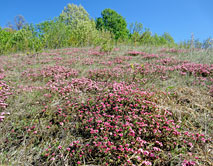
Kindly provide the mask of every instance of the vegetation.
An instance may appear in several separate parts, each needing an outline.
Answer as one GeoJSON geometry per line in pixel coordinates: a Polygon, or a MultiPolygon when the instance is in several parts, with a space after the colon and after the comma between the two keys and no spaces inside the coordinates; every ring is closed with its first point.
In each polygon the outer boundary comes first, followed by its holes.
{"type": "Polygon", "coordinates": [[[0,122],[0,164],[15,165],[142,165],[211,165],[212,161],[210,150],[212,146],[212,101],[213,93],[212,89],[213,63],[212,54],[203,50],[197,51],[170,49],[159,49],[152,47],[123,47],[115,48],[110,54],[105,54],[98,48],[73,48],[50,50],[36,54],[21,54],[1,56],[0,61],[0,122]]]}
{"type": "Polygon", "coordinates": [[[125,21],[121,16],[111,9],[106,9],[102,16],[95,21],[91,19],[83,7],[72,4],[69,4],[58,17],[35,25],[30,24],[15,28],[0,29],[0,149],[0,165],[109,165],[124,165],[128,166],[141,165],[180,165],[184,166],[203,165],[210,166],[212,162],[212,147],[213,125],[212,121],[213,99],[213,54],[211,39],[201,43],[202,47],[198,49],[196,45],[200,45],[198,40],[185,43],[181,46],[175,43],[172,37],[167,32],[160,36],[156,34],[152,35],[149,29],[144,29],[141,23],[133,23],[127,31],[125,21]],[[119,25],[106,28],[104,23],[104,17],[110,20],[121,19],[123,29],[119,32],[112,29],[119,25]],[[108,17],[110,12],[114,17],[108,17]],[[98,20],[103,22],[97,25],[98,20]],[[103,25],[103,29],[97,26],[103,25]]]}
{"type": "Polygon", "coordinates": [[[102,51],[109,52],[113,49],[113,44],[119,45],[119,44],[139,46],[142,45],[148,45],[180,48],[199,48],[212,49],[212,39],[210,38],[206,39],[203,43],[197,39],[183,42],[178,45],[174,40],[170,34],[166,33],[160,36],[157,34],[152,35],[151,31],[147,28],[143,29],[143,25],[140,23],[131,23],[128,30],[127,28],[127,24],[124,18],[115,11],[111,9],[106,9],[102,11],[101,16],[95,20],[91,19],[87,11],[80,5],[80,6],[73,4],[68,4],[59,16],[53,19],[35,25],[31,24],[27,24],[25,18],[21,15],[16,16],[14,20],[14,24],[8,22],[8,27],[4,29],[0,28],[0,53],[5,54],[19,52],[19,51],[36,53],[42,50],[47,49],[71,47],[96,46],[100,45],[102,47],[102,51]]]}
{"type": "Polygon", "coordinates": [[[127,24],[124,18],[115,11],[111,9],[106,9],[102,11],[101,15],[102,17],[97,18],[96,23],[96,25],[97,29],[101,30],[104,29],[109,31],[114,34],[115,39],[118,40],[119,38],[123,39],[127,38],[128,34],[127,24]]]}
{"type": "Polygon", "coordinates": [[[21,51],[35,53],[41,50],[46,49],[82,46],[96,46],[101,45],[103,51],[108,52],[112,50],[114,43],[132,44],[137,45],[152,44],[158,46],[162,45],[167,46],[175,46],[174,40],[172,38],[169,34],[163,35],[159,41],[156,36],[151,36],[151,32],[148,30],[146,30],[142,33],[141,23],[136,24],[132,33],[127,29],[127,24],[124,18],[115,11],[110,9],[103,10],[101,14],[102,16],[95,21],[91,19],[87,11],[80,5],[80,6],[73,4],[68,4],[64,9],[60,15],[52,20],[45,21],[41,23],[35,25],[31,24],[27,24],[23,16],[20,15],[15,17],[14,24],[8,23],[8,28],[0,29],[0,53],[3,54],[13,53],[21,51]]]}

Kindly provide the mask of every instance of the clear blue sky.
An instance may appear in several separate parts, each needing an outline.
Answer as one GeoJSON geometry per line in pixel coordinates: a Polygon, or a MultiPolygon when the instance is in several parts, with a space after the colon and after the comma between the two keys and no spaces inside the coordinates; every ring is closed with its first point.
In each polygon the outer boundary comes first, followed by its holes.
{"type": "Polygon", "coordinates": [[[92,18],[96,18],[100,16],[102,10],[106,8],[110,8],[115,10],[125,18],[128,23],[135,22],[135,21],[140,22],[146,27],[151,29],[152,33],[163,34],[163,32],[169,32],[174,38],[177,42],[182,40],[189,39],[193,31],[195,37],[201,40],[205,39],[210,36],[213,37],[213,0],[0,0],[0,26],[4,27],[9,21],[13,21],[15,16],[20,14],[23,15],[28,23],[38,23],[46,20],[51,19],[60,14],[63,9],[68,3],[81,4],[85,8],[92,18]]]}

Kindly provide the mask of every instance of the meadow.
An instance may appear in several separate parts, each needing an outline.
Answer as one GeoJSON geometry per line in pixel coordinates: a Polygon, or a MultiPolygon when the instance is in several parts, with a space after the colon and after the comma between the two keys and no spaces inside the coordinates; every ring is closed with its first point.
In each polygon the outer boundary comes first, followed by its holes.
{"type": "Polygon", "coordinates": [[[35,54],[27,53],[19,53],[0,56],[0,165],[49,165],[83,165],[87,166],[106,165],[116,166],[121,165],[142,165],[180,165],[184,166],[203,165],[212,165],[213,161],[212,155],[213,117],[213,50],[195,49],[179,49],[148,46],[141,46],[135,47],[121,45],[109,52],[102,52],[99,47],[84,47],[78,48],[48,49],[35,54]]]}

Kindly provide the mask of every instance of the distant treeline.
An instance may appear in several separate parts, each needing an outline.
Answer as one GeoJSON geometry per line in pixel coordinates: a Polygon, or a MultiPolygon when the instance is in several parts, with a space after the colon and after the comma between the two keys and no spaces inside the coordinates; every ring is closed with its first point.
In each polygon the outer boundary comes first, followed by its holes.
{"type": "Polygon", "coordinates": [[[22,51],[38,52],[43,49],[50,49],[66,47],[101,46],[102,51],[110,51],[113,47],[114,44],[143,45],[149,45],[169,47],[179,47],[188,48],[192,47],[201,48],[207,48],[212,47],[212,42],[211,37],[202,43],[197,40],[190,40],[177,44],[169,33],[165,33],[162,35],[155,34],[153,35],[149,29],[143,27],[141,23],[134,22],[128,26],[124,18],[115,11],[111,9],[106,9],[102,11],[101,16],[95,20],[91,19],[87,11],[80,5],[80,6],[73,4],[68,4],[64,9],[60,15],[52,20],[45,21],[38,24],[27,24],[23,16],[20,15],[15,17],[14,24],[9,23],[7,28],[0,28],[0,54],[11,53],[22,51]]]}

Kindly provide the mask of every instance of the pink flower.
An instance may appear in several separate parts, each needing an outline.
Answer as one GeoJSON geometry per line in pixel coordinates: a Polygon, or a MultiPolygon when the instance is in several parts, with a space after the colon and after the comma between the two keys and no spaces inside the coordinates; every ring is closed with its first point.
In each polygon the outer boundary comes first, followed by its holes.
{"type": "Polygon", "coordinates": [[[148,151],[144,151],[143,153],[146,157],[147,155],[148,157],[149,153],[148,151]]]}
{"type": "Polygon", "coordinates": [[[143,161],[142,164],[148,165],[152,165],[152,163],[148,161],[143,161]]]}
{"type": "Polygon", "coordinates": [[[58,146],[58,149],[62,149],[62,146],[58,146]]]}
{"type": "Polygon", "coordinates": [[[187,144],[190,145],[188,146],[193,147],[193,144],[191,142],[187,144]]]}
{"type": "Polygon", "coordinates": [[[123,133],[120,133],[119,136],[122,137],[123,135],[123,133]]]}
{"type": "Polygon", "coordinates": [[[154,157],[156,156],[152,153],[150,153],[150,157],[154,157]]]}
{"type": "Polygon", "coordinates": [[[79,161],[76,163],[79,165],[82,163],[79,161]]]}
{"type": "Polygon", "coordinates": [[[69,151],[72,149],[68,148],[65,150],[69,151]]]}
{"type": "Polygon", "coordinates": [[[50,159],[53,161],[56,159],[53,157],[50,159]]]}

